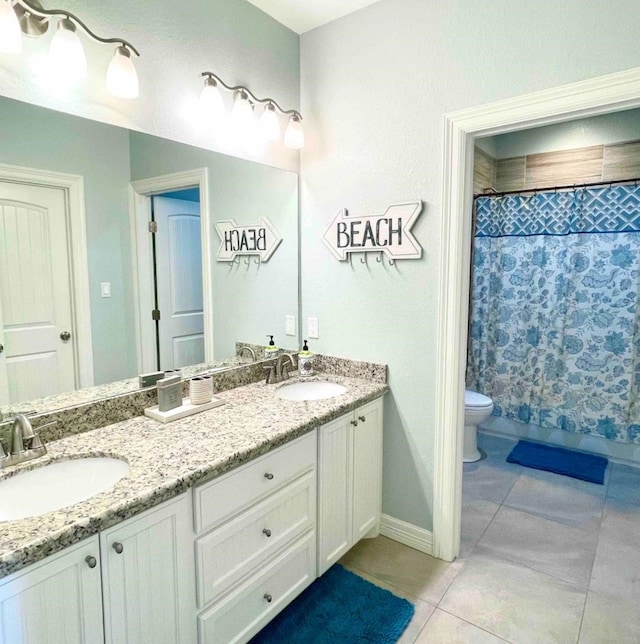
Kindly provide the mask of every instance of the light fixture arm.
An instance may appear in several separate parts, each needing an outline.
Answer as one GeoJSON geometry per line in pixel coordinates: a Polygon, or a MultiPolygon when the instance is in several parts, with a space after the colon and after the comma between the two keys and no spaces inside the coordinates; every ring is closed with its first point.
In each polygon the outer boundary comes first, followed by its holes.
{"type": "Polygon", "coordinates": [[[98,42],[109,44],[118,44],[126,47],[137,56],[141,56],[138,50],[129,42],[121,38],[103,38],[94,33],[83,21],[73,14],[65,10],[49,10],[37,5],[27,0],[15,0],[13,4],[19,6],[26,12],[40,18],[47,19],[57,16],[61,16],[71,20],[82,28],[86,32],[89,37],[98,42]]]}
{"type": "MultiPolygon", "coordinates": [[[[228,86],[218,75],[208,71],[201,73],[201,76],[207,78],[211,78],[228,90],[233,93],[237,91],[239,92],[243,91],[250,96],[254,103],[272,105],[278,109],[283,114],[296,116],[301,121],[303,116],[296,110],[284,110],[273,98],[265,98],[261,99],[256,97],[246,86],[228,86]]],[[[24,0],[18,0],[19,2],[24,0]]]]}

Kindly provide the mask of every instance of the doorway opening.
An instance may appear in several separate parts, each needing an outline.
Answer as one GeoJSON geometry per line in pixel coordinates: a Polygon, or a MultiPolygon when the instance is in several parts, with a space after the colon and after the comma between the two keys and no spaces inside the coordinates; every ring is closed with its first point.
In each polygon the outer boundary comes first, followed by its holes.
{"type": "Polygon", "coordinates": [[[445,116],[443,214],[441,250],[436,390],[434,467],[433,555],[451,562],[457,555],[460,547],[462,493],[462,464],[464,413],[463,395],[466,359],[471,233],[471,224],[474,142],[478,138],[640,107],[640,67],[631,70],[538,92],[450,114],[445,116]]]}
{"type": "Polygon", "coordinates": [[[133,237],[135,241],[133,262],[136,279],[136,331],[139,372],[171,369],[212,360],[213,334],[212,316],[210,227],[207,168],[194,170],[137,181],[130,184],[131,219],[133,237]]]}

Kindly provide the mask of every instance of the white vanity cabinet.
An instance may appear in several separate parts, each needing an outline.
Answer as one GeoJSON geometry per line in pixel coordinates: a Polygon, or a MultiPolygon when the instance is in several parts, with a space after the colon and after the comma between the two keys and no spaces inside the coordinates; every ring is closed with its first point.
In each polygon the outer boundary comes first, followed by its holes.
{"type": "Polygon", "coordinates": [[[374,537],[378,531],[381,512],[383,402],[380,398],[322,426],[319,431],[318,481],[318,575],[322,574],[363,537],[369,534],[374,537]]]}
{"type": "Polygon", "coordinates": [[[95,643],[158,644],[190,644],[195,641],[195,594],[191,495],[187,493],[149,510],[0,580],[0,644],[91,644],[95,643]]]}
{"type": "Polygon", "coordinates": [[[100,563],[99,558],[99,542],[97,534],[22,570],[0,580],[0,644],[97,644],[104,643],[100,563]]]}
{"type": "Polygon", "coordinates": [[[194,489],[195,522],[198,535],[196,542],[196,568],[198,599],[198,641],[202,644],[229,644],[233,642],[246,642],[316,578],[316,483],[317,437],[314,431],[209,483],[194,489]]]}
{"type": "Polygon", "coordinates": [[[195,598],[192,514],[191,495],[186,493],[100,533],[100,553],[102,568],[105,640],[109,644],[191,644],[195,639],[195,598]]]}

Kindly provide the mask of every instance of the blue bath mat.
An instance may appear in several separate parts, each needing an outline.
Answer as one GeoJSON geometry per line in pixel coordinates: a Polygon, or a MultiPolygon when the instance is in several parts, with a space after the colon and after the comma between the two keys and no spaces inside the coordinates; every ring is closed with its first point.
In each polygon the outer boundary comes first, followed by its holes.
{"type": "Polygon", "coordinates": [[[251,644],[389,644],[397,642],[413,615],[415,609],[411,603],[394,595],[390,592],[374,585],[336,564],[312,584],[279,615],[251,640],[251,644]]]}
{"type": "Polygon", "coordinates": [[[528,441],[520,440],[507,457],[507,462],[516,463],[528,467],[552,472],[603,485],[605,470],[609,460],[604,457],[588,454],[558,447],[554,447],[528,441]]]}

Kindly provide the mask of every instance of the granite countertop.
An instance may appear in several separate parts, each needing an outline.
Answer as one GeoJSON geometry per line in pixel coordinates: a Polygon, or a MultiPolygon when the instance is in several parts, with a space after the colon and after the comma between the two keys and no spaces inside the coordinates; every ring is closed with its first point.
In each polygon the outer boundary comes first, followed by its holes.
{"type": "Polygon", "coordinates": [[[18,471],[44,465],[50,461],[88,456],[109,456],[123,459],[130,464],[130,472],[109,490],[77,504],[36,517],[0,523],[0,574],[1,578],[87,537],[182,493],[190,487],[216,477],[384,394],[389,389],[385,383],[324,373],[304,380],[330,380],[348,387],[346,393],[333,398],[315,401],[285,401],[274,396],[276,388],[299,379],[293,378],[285,383],[270,385],[260,382],[225,391],[217,395],[227,401],[225,405],[166,424],[141,416],[49,443],[47,456],[1,471],[0,481],[18,471]]]}

